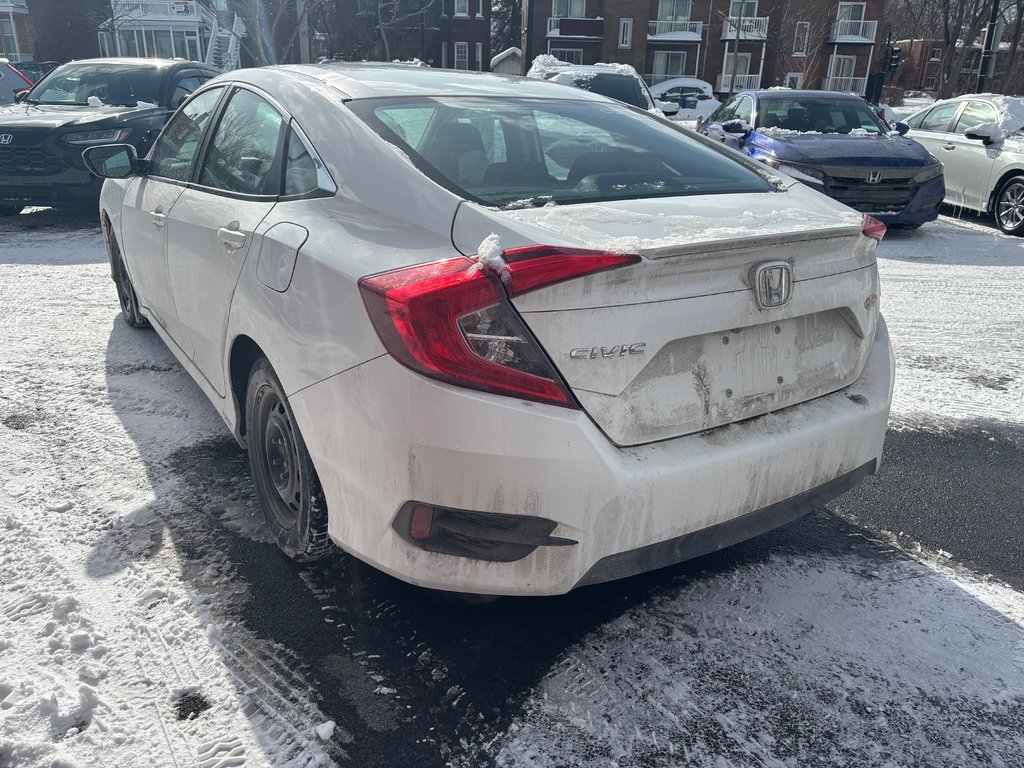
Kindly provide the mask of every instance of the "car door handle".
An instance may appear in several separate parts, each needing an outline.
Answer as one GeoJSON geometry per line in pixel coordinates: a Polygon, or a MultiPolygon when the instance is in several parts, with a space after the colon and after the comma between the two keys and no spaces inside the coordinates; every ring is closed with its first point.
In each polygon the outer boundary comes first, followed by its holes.
{"type": "Polygon", "coordinates": [[[149,213],[150,218],[155,226],[160,227],[165,227],[167,215],[162,212],[162,208],[158,206],[155,210],[149,213]]]}
{"type": "Polygon", "coordinates": [[[241,247],[245,244],[247,237],[246,233],[237,229],[239,222],[232,222],[228,225],[218,229],[218,238],[228,249],[233,250],[241,247]]]}
{"type": "Polygon", "coordinates": [[[951,143],[947,143],[942,145],[942,149],[947,150],[955,150],[956,146],[956,145],[951,143]]]}

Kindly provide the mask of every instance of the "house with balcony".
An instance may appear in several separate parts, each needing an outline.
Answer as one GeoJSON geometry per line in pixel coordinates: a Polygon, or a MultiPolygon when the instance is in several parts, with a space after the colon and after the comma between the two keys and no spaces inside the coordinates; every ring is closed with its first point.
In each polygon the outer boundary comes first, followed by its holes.
{"type": "Polygon", "coordinates": [[[6,58],[13,64],[34,60],[31,29],[29,25],[29,13],[26,0],[0,0],[0,57],[6,58]]]}
{"type": "Polygon", "coordinates": [[[885,0],[846,2],[838,0],[536,0],[529,5],[532,15],[524,30],[524,65],[527,69],[535,56],[545,52],[571,63],[617,62],[631,64],[651,85],[677,76],[697,77],[710,83],[717,93],[724,95],[741,90],[777,86],[831,89],[861,93],[865,91],[885,0]]]}
{"type": "Polygon", "coordinates": [[[238,15],[226,9],[223,3],[208,5],[200,0],[111,0],[112,15],[98,34],[100,55],[111,57],[136,57],[183,58],[207,63],[226,71],[239,68],[240,41],[246,34],[245,25],[238,15]]]}

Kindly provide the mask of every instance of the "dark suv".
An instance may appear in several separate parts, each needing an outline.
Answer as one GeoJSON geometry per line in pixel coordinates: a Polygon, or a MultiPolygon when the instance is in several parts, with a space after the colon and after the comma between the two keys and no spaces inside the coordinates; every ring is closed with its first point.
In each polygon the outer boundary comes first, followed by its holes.
{"type": "Polygon", "coordinates": [[[102,180],[90,175],[80,155],[89,146],[113,143],[132,143],[143,156],[174,109],[196,88],[219,73],[216,69],[198,62],[135,58],[83,60],[62,65],[49,72],[14,104],[0,107],[0,215],[16,215],[24,206],[83,207],[97,204],[102,180]]]}

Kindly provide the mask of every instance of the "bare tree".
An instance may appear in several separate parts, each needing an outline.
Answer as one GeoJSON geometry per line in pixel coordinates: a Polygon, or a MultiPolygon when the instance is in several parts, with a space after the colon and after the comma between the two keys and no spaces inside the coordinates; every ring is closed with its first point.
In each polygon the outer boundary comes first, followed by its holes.
{"type": "Polygon", "coordinates": [[[391,61],[391,45],[389,33],[392,28],[407,20],[425,13],[434,6],[436,0],[426,0],[421,3],[411,2],[407,0],[375,0],[376,6],[379,32],[381,39],[385,61],[391,61]]]}

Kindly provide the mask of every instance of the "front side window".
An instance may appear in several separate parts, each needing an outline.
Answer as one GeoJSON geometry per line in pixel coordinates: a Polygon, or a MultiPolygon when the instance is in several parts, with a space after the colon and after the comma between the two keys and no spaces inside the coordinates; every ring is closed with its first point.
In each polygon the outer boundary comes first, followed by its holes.
{"type": "Polygon", "coordinates": [[[32,89],[26,99],[30,103],[88,105],[91,99],[98,99],[101,104],[135,107],[139,102],[159,104],[159,89],[162,76],[161,70],[154,66],[145,66],[101,62],[63,65],[52,72],[32,89]]]}
{"type": "Polygon", "coordinates": [[[984,102],[971,101],[967,103],[963,111],[958,119],[953,133],[963,134],[968,130],[973,127],[980,124],[997,122],[997,118],[995,110],[991,105],[984,102]]]}
{"type": "Polygon", "coordinates": [[[205,158],[199,180],[202,185],[231,192],[254,195],[277,195],[280,175],[274,171],[279,168],[278,159],[284,121],[280,114],[264,100],[248,90],[239,89],[232,96],[220,119],[205,158]]]}
{"type": "Polygon", "coordinates": [[[223,91],[223,88],[213,88],[198,95],[182,108],[172,117],[154,145],[149,161],[149,174],[156,176],[181,181],[187,181],[201,136],[223,91]]]}
{"type": "Polygon", "coordinates": [[[596,105],[592,102],[493,98],[482,99],[409,97],[398,99],[352,101],[351,109],[387,140],[399,146],[427,176],[469,198],[493,207],[522,207],[685,195],[770,192],[769,182],[745,165],[659,121],[612,103],[596,105]],[[412,144],[389,126],[425,124],[418,141],[412,144]]]}
{"type": "Polygon", "coordinates": [[[748,96],[742,96],[737,104],[733,119],[738,119],[743,121],[749,125],[753,123],[753,100],[748,96]]]}
{"type": "Polygon", "coordinates": [[[172,94],[170,103],[172,107],[176,108],[186,100],[189,95],[210,78],[196,75],[191,75],[180,79],[174,87],[172,94]]]}
{"type": "Polygon", "coordinates": [[[953,102],[948,104],[940,105],[931,110],[921,121],[919,126],[921,130],[940,132],[947,132],[949,127],[949,123],[960,106],[960,102],[953,102]]]}

